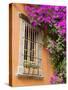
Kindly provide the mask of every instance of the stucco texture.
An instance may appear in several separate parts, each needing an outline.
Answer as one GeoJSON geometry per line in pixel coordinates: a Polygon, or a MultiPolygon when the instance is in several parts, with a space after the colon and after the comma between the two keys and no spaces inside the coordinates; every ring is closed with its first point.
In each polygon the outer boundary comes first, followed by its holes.
{"type": "Polygon", "coordinates": [[[19,43],[20,35],[19,37],[20,33],[20,26],[19,13],[21,13],[26,14],[24,10],[24,5],[22,4],[13,4],[12,7],[12,85],[15,86],[24,86],[28,85],[26,86],[33,85],[39,85],[50,84],[50,79],[53,74],[53,68],[51,64],[51,63],[48,58],[49,58],[49,54],[47,50],[45,49],[47,48],[43,48],[42,51],[42,66],[44,77],[44,78],[40,80],[30,79],[26,80],[28,79],[18,78],[16,77],[16,73],[18,68],[19,56],[19,43]]]}

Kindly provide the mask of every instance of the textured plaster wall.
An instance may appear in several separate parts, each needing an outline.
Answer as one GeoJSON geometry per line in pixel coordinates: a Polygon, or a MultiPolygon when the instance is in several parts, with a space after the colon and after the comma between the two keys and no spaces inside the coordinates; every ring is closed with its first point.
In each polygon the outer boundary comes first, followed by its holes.
{"type": "Polygon", "coordinates": [[[28,79],[18,78],[17,79],[16,74],[18,63],[19,57],[18,59],[19,53],[19,39],[20,35],[19,37],[20,33],[20,28],[19,13],[21,13],[26,14],[24,10],[24,5],[20,4],[13,4],[12,9],[12,85],[15,86],[31,85],[39,85],[46,84],[50,84],[50,79],[53,74],[53,69],[51,64],[49,60],[48,61],[49,54],[48,56],[48,52],[44,47],[42,50],[42,65],[43,63],[42,67],[44,76],[44,79],[42,80],[38,80],[30,79],[26,80],[28,79]]]}

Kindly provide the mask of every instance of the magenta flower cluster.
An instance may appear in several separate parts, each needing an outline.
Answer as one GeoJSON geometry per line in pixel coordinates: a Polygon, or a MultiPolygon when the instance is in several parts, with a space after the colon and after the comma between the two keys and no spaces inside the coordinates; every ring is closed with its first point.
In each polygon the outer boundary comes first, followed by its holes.
{"type": "Polygon", "coordinates": [[[33,26],[41,26],[42,28],[42,24],[43,22],[44,31],[45,29],[45,25],[48,24],[51,26],[55,26],[59,34],[63,35],[65,33],[66,27],[66,7],[64,6],[58,6],[44,5],[27,5],[25,6],[25,10],[26,10],[31,23],[32,23],[33,26]]]}
{"type": "Polygon", "coordinates": [[[59,76],[55,74],[51,77],[50,82],[52,84],[56,84],[59,83],[57,84],[64,83],[62,76],[58,77],[59,76]]]}

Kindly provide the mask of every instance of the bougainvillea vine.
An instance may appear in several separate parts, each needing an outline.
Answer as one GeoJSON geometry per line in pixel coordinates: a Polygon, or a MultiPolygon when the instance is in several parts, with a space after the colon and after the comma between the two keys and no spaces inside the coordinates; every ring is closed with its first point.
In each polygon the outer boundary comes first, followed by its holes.
{"type": "Polygon", "coordinates": [[[28,19],[29,17],[30,22],[33,26],[34,27],[41,27],[41,30],[44,31],[42,32],[47,31],[47,35],[43,35],[45,36],[44,38],[44,42],[46,45],[45,40],[46,42],[45,38],[47,38],[47,47],[46,47],[48,50],[51,56],[51,60],[54,66],[56,73],[57,74],[54,74],[50,81],[52,84],[59,83],[65,83],[66,81],[66,7],[64,6],[59,6],[43,5],[25,5],[25,10],[27,13],[28,19]]]}

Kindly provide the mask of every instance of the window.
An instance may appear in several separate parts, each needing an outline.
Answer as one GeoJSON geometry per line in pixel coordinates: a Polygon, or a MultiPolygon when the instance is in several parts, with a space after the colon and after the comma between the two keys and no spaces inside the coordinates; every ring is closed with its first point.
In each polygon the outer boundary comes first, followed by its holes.
{"type": "Polygon", "coordinates": [[[43,77],[42,74],[42,55],[41,57],[42,53],[42,34],[41,30],[40,32],[31,26],[30,23],[29,23],[25,20],[22,18],[20,18],[20,41],[19,48],[20,46],[19,51],[19,61],[17,75],[29,76],[38,77],[42,78],[43,77]]]}

